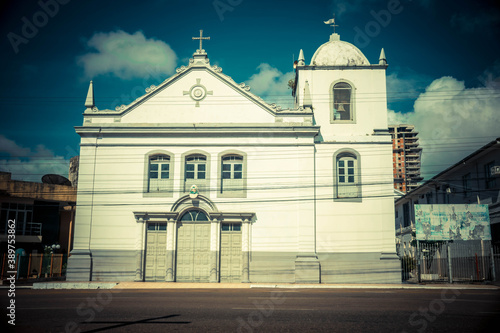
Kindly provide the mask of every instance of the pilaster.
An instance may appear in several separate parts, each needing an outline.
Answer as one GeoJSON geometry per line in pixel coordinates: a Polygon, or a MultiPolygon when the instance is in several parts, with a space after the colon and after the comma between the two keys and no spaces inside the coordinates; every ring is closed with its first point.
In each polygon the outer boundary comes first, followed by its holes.
{"type": "Polygon", "coordinates": [[[250,220],[248,219],[242,219],[242,282],[245,283],[250,283],[249,274],[249,242],[250,224],[250,220]]]}
{"type": "Polygon", "coordinates": [[[166,262],[166,273],[165,282],[175,282],[175,273],[174,262],[176,227],[175,229],[176,224],[175,219],[171,218],[167,221],[167,227],[166,262]]]}
{"type": "Polygon", "coordinates": [[[220,244],[220,222],[217,218],[213,218],[211,225],[211,230],[210,253],[210,283],[218,283],[219,281],[220,270],[217,268],[219,267],[218,263],[220,244]]]}

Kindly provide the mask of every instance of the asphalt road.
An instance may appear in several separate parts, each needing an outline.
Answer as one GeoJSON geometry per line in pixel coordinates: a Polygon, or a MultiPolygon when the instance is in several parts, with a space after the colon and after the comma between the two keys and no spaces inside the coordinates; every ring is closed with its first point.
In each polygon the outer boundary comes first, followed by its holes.
{"type": "MultiPolygon", "coordinates": [[[[500,291],[488,290],[394,290],[372,289],[159,289],[141,290],[44,290],[17,289],[14,297],[8,298],[6,289],[1,289],[1,306],[5,310],[10,299],[15,299],[15,332],[168,332],[172,331],[191,332],[455,332],[493,332],[500,314],[500,291]]],[[[3,316],[1,325],[8,325],[9,316],[3,316]]]]}

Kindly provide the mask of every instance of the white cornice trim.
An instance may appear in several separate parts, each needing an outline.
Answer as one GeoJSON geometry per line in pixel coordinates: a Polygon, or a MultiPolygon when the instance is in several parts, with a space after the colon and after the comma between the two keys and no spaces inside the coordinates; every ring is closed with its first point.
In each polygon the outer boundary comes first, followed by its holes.
{"type": "Polygon", "coordinates": [[[221,124],[207,125],[201,125],[192,124],[188,125],[160,126],[96,126],[75,126],[76,133],[81,134],[160,134],[168,135],[177,134],[187,134],[192,136],[202,134],[216,134],[220,136],[224,136],[237,134],[262,133],[290,133],[297,134],[301,133],[308,134],[314,134],[318,132],[320,128],[319,126],[305,125],[289,125],[285,123],[272,123],[274,124],[253,125],[243,124],[219,125],[221,124]]]}
{"type": "MultiPolygon", "coordinates": [[[[195,143],[191,144],[163,143],[158,143],[98,143],[99,148],[100,147],[159,147],[164,148],[165,146],[172,147],[311,147],[316,145],[312,143],[253,143],[195,143]]],[[[97,143],[81,143],[79,147],[95,147],[97,143]]]]}

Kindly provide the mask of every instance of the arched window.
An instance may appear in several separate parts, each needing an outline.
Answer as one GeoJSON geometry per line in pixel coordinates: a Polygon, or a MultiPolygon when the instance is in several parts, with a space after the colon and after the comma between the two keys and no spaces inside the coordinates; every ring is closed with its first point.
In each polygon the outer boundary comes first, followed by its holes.
{"type": "Polygon", "coordinates": [[[185,179],[191,179],[195,180],[200,179],[206,179],[206,156],[200,155],[191,155],[186,158],[185,179]]]}
{"type": "Polygon", "coordinates": [[[207,162],[207,156],[200,154],[192,154],[185,157],[184,172],[184,191],[188,191],[192,185],[197,185],[200,192],[204,192],[208,191],[209,179],[208,167],[207,162]]]}
{"type": "Polygon", "coordinates": [[[149,157],[148,174],[148,192],[163,192],[168,191],[171,183],[170,176],[170,156],[163,154],[156,154],[149,157]]]}
{"type": "Polygon", "coordinates": [[[222,179],[231,179],[235,180],[242,179],[243,163],[243,157],[238,155],[227,155],[222,158],[222,179]]]}
{"type": "Polygon", "coordinates": [[[219,175],[220,179],[219,184],[219,196],[240,197],[245,196],[245,184],[246,172],[245,157],[236,153],[229,153],[231,154],[220,155],[220,171],[219,175]]]}
{"type": "Polygon", "coordinates": [[[351,85],[345,82],[337,82],[333,87],[333,111],[332,120],[335,121],[344,120],[349,121],[353,120],[352,103],[352,89],[351,85]]]}
{"type": "Polygon", "coordinates": [[[199,221],[209,221],[208,216],[203,212],[199,210],[190,210],[183,214],[181,218],[180,217],[180,221],[190,221],[194,222],[199,221]]]}
{"type": "Polygon", "coordinates": [[[344,153],[337,154],[335,158],[335,197],[339,199],[344,198],[361,198],[360,173],[359,157],[355,154],[348,152],[342,152],[344,153]]]}

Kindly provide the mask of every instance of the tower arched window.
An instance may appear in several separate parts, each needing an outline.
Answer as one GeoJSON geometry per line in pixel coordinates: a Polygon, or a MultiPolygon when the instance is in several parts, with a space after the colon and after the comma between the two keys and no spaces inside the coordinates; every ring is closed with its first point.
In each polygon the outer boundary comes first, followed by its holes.
{"type": "Polygon", "coordinates": [[[350,152],[343,152],[336,154],[334,159],[335,163],[335,188],[334,190],[336,199],[353,198],[361,198],[361,190],[360,159],[359,154],[350,152]]]}
{"type": "Polygon", "coordinates": [[[352,102],[352,89],[351,85],[345,82],[337,82],[333,87],[333,108],[332,121],[353,121],[352,102]]]}

